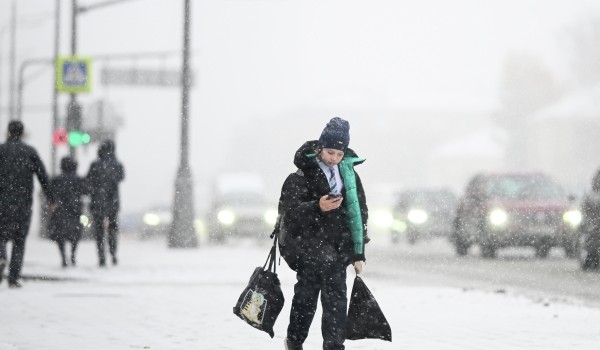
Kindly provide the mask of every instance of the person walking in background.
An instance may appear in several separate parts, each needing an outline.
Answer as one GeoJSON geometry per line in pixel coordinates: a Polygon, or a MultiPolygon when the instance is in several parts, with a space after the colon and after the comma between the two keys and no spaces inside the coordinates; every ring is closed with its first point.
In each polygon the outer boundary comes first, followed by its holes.
{"type": "Polygon", "coordinates": [[[353,263],[356,273],[361,273],[365,258],[364,245],[368,241],[367,230],[368,211],[365,194],[360,178],[354,171],[354,166],[362,163],[364,159],[359,158],[353,150],[349,149],[349,124],[346,120],[336,117],[329,121],[318,140],[305,142],[295,153],[294,162],[299,171],[288,176],[282,187],[280,202],[280,214],[284,214],[287,219],[282,222],[287,233],[300,236],[296,243],[301,245],[296,271],[297,282],[295,286],[287,335],[284,343],[286,350],[301,350],[316,312],[320,292],[323,312],[322,321],[323,350],[344,350],[347,302],[346,267],[353,263]]]}
{"type": "Polygon", "coordinates": [[[76,251],[78,243],[81,238],[82,228],[80,221],[82,210],[82,196],[89,191],[84,180],[76,174],[78,164],[72,157],[64,157],[61,161],[61,168],[62,174],[51,180],[51,188],[55,198],[57,206],[51,215],[49,223],[50,238],[57,242],[61,257],[63,267],[67,267],[67,257],[65,251],[66,240],[70,242],[71,248],[70,262],[74,267],[76,264],[76,251]]]}
{"type": "Polygon", "coordinates": [[[37,176],[38,180],[41,185],[51,209],[55,208],[53,194],[50,188],[48,177],[44,166],[36,150],[21,141],[24,131],[24,125],[19,121],[10,121],[8,127],[8,141],[0,146],[0,283],[4,268],[7,264],[7,255],[6,246],[8,242],[12,240],[12,250],[8,273],[8,283],[10,288],[20,288],[21,284],[19,280],[24,259],[26,237],[27,237],[31,221],[33,196],[33,176],[37,176]]]}
{"type": "Polygon", "coordinates": [[[117,159],[115,153],[115,146],[114,142],[110,140],[106,140],[99,146],[98,153],[98,158],[91,165],[86,178],[90,189],[91,198],[90,209],[92,216],[93,226],[97,247],[99,262],[101,267],[106,265],[105,250],[105,227],[107,227],[108,233],[108,243],[113,265],[117,265],[117,255],[118,213],[120,208],[119,189],[119,184],[124,178],[124,169],[121,163],[117,159]]]}

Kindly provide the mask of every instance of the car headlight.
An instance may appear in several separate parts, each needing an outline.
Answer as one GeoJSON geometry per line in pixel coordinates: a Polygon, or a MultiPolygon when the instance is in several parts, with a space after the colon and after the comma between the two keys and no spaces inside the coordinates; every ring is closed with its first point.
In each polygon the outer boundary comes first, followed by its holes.
{"type": "Polygon", "coordinates": [[[265,212],[264,217],[265,222],[270,225],[275,225],[277,220],[278,212],[278,211],[274,209],[270,209],[265,212]]]}
{"type": "Polygon", "coordinates": [[[152,213],[146,213],[145,215],[144,213],[143,220],[144,224],[151,226],[157,226],[159,225],[161,220],[159,216],[159,215],[152,213]]]}
{"type": "Polygon", "coordinates": [[[379,227],[388,229],[392,226],[394,219],[392,213],[387,210],[382,209],[374,211],[373,216],[373,224],[379,227]]]}
{"type": "Polygon", "coordinates": [[[428,214],[424,210],[418,209],[413,209],[408,212],[407,218],[411,223],[416,224],[422,224],[426,222],[428,218],[428,214]]]}
{"type": "Polygon", "coordinates": [[[568,223],[572,226],[575,227],[579,225],[581,223],[582,219],[582,215],[580,211],[578,210],[569,210],[563,214],[563,220],[568,223]]]}
{"type": "Polygon", "coordinates": [[[508,215],[506,211],[502,209],[494,209],[490,212],[489,216],[489,220],[492,225],[496,226],[500,226],[506,223],[508,219],[508,215]]]}
{"type": "Polygon", "coordinates": [[[396,232],[403,233],[406,231],[407,227],[406,223],[400,220],[393,220],[393,222],[391,226],[391,229],[396,232]]]}
{"type": "Polygon", "coordinates": [[[220,223],[224,225],[232,225],[235,221],[235,215],[231,210],[225,209],[224,210],[220,210],[217,215],[217,218],[220,223]]]}

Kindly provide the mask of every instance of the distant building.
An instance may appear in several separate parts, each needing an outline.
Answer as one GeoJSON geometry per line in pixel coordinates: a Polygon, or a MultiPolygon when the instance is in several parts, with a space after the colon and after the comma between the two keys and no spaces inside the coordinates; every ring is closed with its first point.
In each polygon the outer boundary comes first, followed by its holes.
{"type": "Polygon", "coordinates": [[[526,135],[527,162],[531,170],[538,170],[546,172],[572,190],[578,190],[589,187],[592,176],[600,166],[600,84],[590,89],[569,95],[556,103],[535,113],[530,120],[527,126],[526,135]]]}
{"type": "Polygon", "coordinates": [[[475,174],[481,172],[497,172],[505,169],[505,163],[507,140],[507,133],[501,129],[488,127],[479,130],[471,134],[441,145],[432,151],[427,157],[429,169],[426,173],[429,184],[438,186],[449,187],[458,193],[462,192],[468,181],[475,174]]]}

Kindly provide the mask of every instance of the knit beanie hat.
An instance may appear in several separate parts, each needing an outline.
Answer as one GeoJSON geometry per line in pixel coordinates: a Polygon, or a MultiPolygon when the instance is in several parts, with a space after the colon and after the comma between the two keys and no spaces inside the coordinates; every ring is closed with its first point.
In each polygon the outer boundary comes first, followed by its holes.
{"type": "Polygon", "coordinates": [[[98,154],[99,158],[108,158],[114,156],[115,149],[115,145],[113,141],[111,140],[104,140],[98,149],[98,154]]]}
{"type": "Polygon", "coordinates": [[[350,139],[349,130],[349,125],[348,121],[338,117],[333,117],[327,124],[323,130],[319,139],[318,144],[320,148],[330,148],[340,150],[345,152],[349,144],[350,139]]]}
{"type": "Polygon", "coordinates": [[[61,170],[65,173],[74,173],[77,169],[78,163],[72,158],[67,156],[61,159],[61,170]]]}
{"type": "Polygon", "coordinates": [[[23,123],[21,121],[13,120],[9,122],[8,128],[9,138],[12,139],[21,139],[22,135],[23,135],[24,127],[23,123]]]}

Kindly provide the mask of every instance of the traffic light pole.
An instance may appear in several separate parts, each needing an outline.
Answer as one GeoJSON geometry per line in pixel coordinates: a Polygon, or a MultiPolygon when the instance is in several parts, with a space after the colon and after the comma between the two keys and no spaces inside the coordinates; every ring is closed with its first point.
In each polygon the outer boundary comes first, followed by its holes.
{"type": "MultiPolygon", "coordinates": [[[[76,94],[71,92],[69,103],[67,107],[67,131],[68,133],[79,129],[81,125],[81,106],[78,104],[76,94]]],[[[71,25],[72,29],[71,34],[71,55],[76,57],[77,51],[77,19],[78,9],[77,0],[72,0],[72,12],[71,25]]],[[[69,154],[71,158],[76,159],[76,148],[70,145],[69,146],[69,154]]]]}
{"type": "MultiPolygon", "coordinates": [[[[72,24],[71,39],[71,56],[77,56],[77,35],[78,33],[77,18],[80,13],[84,13],[99,8],[125,2],[131,0],[112,0],[101,2],[95,4],[82,7],[78,6],[77,0],[72,0],[71,19],[72,24]]],[[[80,130],[82,121],[82,108],[77,99],[77,94],[71,92],[70,99],[67,109],[67,131],[70,132],[80,130]]],[[[70,145],[70,156],[75,159],[76,157],[76,148],[70,145]]]]}
{"type": "MultiPolygon", "coordinates": [[[[54,69],[56,69],[56,63],[58,59],[59,54],[60,40],[60,18],[61,5],[60,7],[61,0],[55,0],[55,11],[54,56],[54,69]]],[[[54,75],[54,81],[52,93],[53,93],[52,108],[52,130],[53,132],[58,129],[58,82],[58,78],[56,72],[54,75]]],[[[57,157],[56,146],[53,141],[51,148],[51,161],[50,172],[52,177],[56,176],[57,162],[57,157]]]]}
{"type": "Polygon", "coordinates": [[[182,98],[181,121],[181,141],[180,162],[175,185],[175,196],[173,210],[173,219],[168,239],[168,246],[172,248],[187,248],[196,247],[198,243],[193,224],[194,218],[192,181],[188,158],[188,154],[189,144],[188,140],[189,126],[189,95],[190,81],[189,58],[190,26],[190,0],[184,0],[184,13],[182,79],[182,98]]]}

